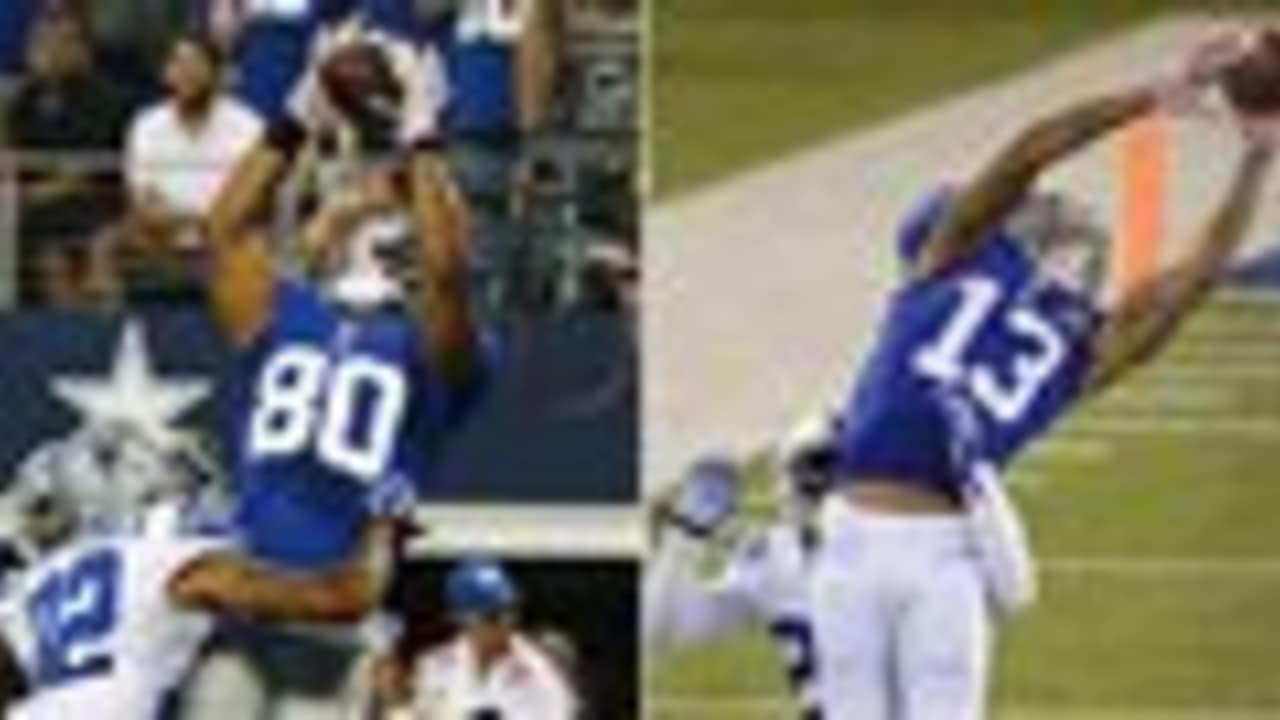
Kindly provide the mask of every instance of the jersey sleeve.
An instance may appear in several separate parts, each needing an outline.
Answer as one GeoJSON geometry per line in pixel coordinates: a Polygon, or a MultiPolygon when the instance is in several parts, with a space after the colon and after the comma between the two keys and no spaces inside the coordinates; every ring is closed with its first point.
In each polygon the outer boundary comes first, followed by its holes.
{"type": "Polygon", "coordinates": [[[930,234],[941,217],[946,206],[955,193],[950,186],[943,186],[933,190],[916,203],[900,224],[897,235],[897,252],[899,260],[904,267],[908,267],[917,261],[930,234]]]}

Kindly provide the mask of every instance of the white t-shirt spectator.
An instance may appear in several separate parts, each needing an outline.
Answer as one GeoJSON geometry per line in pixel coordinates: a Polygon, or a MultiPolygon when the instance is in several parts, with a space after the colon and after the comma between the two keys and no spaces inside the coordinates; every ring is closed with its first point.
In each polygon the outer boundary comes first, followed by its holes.
{"type": "Polygon", "coordinates": [[[460,638],[430,651],[417,662],[413,704],[415,720],[467,720],[471,718],[492,717],[507,720],[571,720],[575,714],[575,701],[568,683],[552,659],[530,639],[518,634],[512,640],[510,650],[490,668],[482,670],[473,647],[460,638]]]}
{"type": "Polygon", "coordinates": [[[233,98],[223,96],[214,100],[208,116],[201,125],[193,127],[182,122],[174,105],[166,101],[143,110],[135,118],[128,132],[126,154],[126,172],[130,190],[135,195],[150,193],[156,196],[170,212],[200,218],[207,213],[219,190],[240,158],[256,143],[262,131],[262,122],[252,110],[233,98]]]}

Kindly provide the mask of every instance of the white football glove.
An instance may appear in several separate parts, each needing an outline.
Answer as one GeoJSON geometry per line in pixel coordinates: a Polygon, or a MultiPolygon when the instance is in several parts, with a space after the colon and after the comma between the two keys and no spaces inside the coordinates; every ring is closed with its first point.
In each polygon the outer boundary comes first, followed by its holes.
{"type": "Polygon", "coordinates": [[[966,511],[991,604],[999,616],[1008,617],[1034,604],[1038,594],[1037,570],[1025,526],[1017,508],[1003,486],[996,470],[987,463],[977,463],[972,470],[964,495],[966,511]]]}
{"type": "Polygon", "coordinates": [[[373,33],[375,41],[387,55],[394,73],[403,91],[403,95],[397,132],[397,139],[402,146],[409,146],[420,140],[437,138],[441,129],[440,123],[448,92],[447,80],[442,59],[434,47],[430,46],[419,48],[402,39],[392,37],[384,33],[373,33]]]}

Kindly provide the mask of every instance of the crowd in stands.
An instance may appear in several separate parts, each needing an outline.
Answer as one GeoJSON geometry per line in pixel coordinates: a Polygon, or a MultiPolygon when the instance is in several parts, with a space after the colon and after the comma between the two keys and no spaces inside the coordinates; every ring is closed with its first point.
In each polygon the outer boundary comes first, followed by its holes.
{"type": "MultiPolygon", "coordinates": [[[[0,242],[16,243],[16,280],[17,300],[22,305],[81,310],[197,299],[201,294],[202,223],[216,193],[239,157],[283,110],[289,90],[308,63],[316,37],[353,18],[442,57],[448,88],[446,122],[452,166],[476,218],[476,262],[498,304],[527,283],[518,279],[528,248],[530,195],[549,174],[531,155],[532,140],[571,123],[569,76],[567,17],[583,5],[635,13],[634,2],[575,0],[5,0],[0,5],[0,150],[0,242]]],[[[634,162],[630,159],[595,183],[574,216],[592,217],[591,207],[606,208],[601,226],[627,249],[635,246],[634,162]]],[[[307,190],[324,189],[313,178],[295,200],[305,204],[307,190]]],[[[634,157],[633,139],[620,139],[624,157],[634,157]]]]}

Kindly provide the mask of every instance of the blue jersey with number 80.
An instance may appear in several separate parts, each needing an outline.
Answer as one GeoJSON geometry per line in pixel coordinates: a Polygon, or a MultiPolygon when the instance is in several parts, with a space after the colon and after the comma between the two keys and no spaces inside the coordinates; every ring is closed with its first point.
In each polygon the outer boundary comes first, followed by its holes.
{"type": "MultiPolygon", "coordinates": [[[[974,254],[933,276],[910,279],[892,295],[875,348],[847,405],[838,444],[842,475],[848,479],[870,476],[897,478],[929,485],[957,497],[972,462],[985,461],[1001,466],[1060,417],[1080,394],[1091,361],[1090,345],[1099,317],[1087,298],[1043,279],[1018,240],[999,230],[974,254]]],[[[905,262],[912,263],[949,197],[945,191],[936,194],[908,220],[899,237],[899,248],[905,262]]]]}
{"type": "Polygon", "coordinates": [[[272,321],[240,361],[235,412],[234,480],[237,499],[236,522],[250,551],[257,557],[285,567],[313,569],[345,560],[354,549],[370,514],[393,513],[411,499],[413,489],[428,478],[439,437],[459,420],[476,388],[448,388],[431,369],[417,323],[404,311],[389,309],[357,316],[340,309],[312,288],[295,280],[278,282],[272,321]]]}

